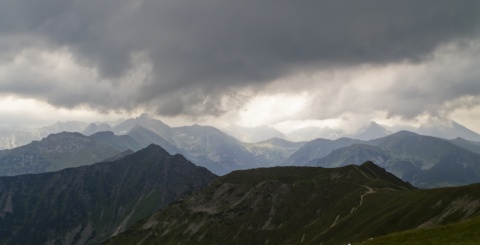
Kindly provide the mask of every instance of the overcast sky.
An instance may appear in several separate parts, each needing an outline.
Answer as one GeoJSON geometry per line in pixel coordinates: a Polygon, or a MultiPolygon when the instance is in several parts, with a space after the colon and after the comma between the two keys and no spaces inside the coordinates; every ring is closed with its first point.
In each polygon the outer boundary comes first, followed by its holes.
{"type": "Polygon", "coordinates": [[[284,129],[312,124],[348,127],[375,120],[386,123],[415,123],[421,120],[451,118],[480,133],[480,0],[455,0],[334,0],[330,1],[252,0],[0,0],[0,125],[17,124],[44,124],[60,120],[80,120],[85,121],[106,120],[137,115],[142,112],[148,112],[172,123],[182,124],[201,123],[219,125],[234,123],[246,126],[273,125],[284,129]]]}

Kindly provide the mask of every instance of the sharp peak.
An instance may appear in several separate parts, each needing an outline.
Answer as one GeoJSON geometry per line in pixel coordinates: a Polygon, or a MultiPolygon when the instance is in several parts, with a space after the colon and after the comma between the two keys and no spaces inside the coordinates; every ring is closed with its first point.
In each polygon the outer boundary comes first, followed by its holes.
{"type": "Polygon", "coordinates": [[[165,149],[158,145],[152,143],[146,147],[136,152],[137,153],[152,152],[156,152],[168,155],[169,156],[171,156],[172,155],[165,150],[165,149]]]}
{"type": "Polygon", "coordinates": [[[367,173],[372,177],[376,179],[381,179],[395,185],[396,186],[403,189],[412,189],[416,188],[409,183],[402,180],[391,173],[387,171],[383,168],[375,164],[375,163],[371,161],[367,161],[360,165],[361,172],[362,171],[363,171],[367,173]]]}
{"type": "Polygon", "coordinates": [[[363,163],[359,166],[364,167],[372,167],[380,169],[384,169],[380,167],[373,162],[371,161],[367,161],[363,163]]]}

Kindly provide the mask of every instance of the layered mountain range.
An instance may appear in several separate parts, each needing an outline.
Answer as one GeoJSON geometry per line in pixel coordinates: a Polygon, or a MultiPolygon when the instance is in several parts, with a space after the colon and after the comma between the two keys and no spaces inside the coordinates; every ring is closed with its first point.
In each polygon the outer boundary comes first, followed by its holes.
{"type": "Polygon", "coordinates": [[[33,141],[41,139],[49,135],[66,131],[67,132],[82,132],[87,125],[87,123],[70,121],[72,122],[59,122],[52,125],[38,128],[34,129],[30,129],[19,127],[14,127],[0,128],[0,149],[9,149],[25,145],[33,141]]]}
{"type": "Polygon", "coordinates": [[[98,133],[88,137],[78,133],[70,133],[64,132],[50,135],[40,141],[36,141],[21,147],[0,151],[0,176],[9,176],[23,174],[49,172],[71,167],[87,165],[104,160],[129,149],[136,150],[142,148],[133,139],[127,136],[116,136],[111,133],[98,133]]]}
{"type": "MultiPolygon", "coordinates": [[[[402,131],[395,134],[369,141],[353,144],[349,146],[337,149],[325,156],[308,161],[305,165],[328,167],[338,167],[369,160],[373,161],[402,179],[411,183],[416,186],[425,188],[462,185],[480,182],[480,155],[476,153],[457,145],[458,139],[450,141],[433,137],[420,135],[406,131],[402,131]]],[[[475,148],[475,142],[468,144],[471,148],[475,148]]],[[[469,142],[464,140],[463,143],[469,142]]]]}
{"type": "MultiPolygon", "coordinates": [[[[77,133],[69,133],[65,132],[51,135],[40,141],[36,141],[21,147],[0,151],[0,176],[47,172],[66,168],[91,164],[99,161],[114,159],[117,155],[122,156],[124,151],[136,151],[153,143],[160,146],[171,154],[180,153],[197,165],[205,167],[216,174],[223,175],[235,170],[276,166],[311,166],[334,167],[356,164],[371,160],[413,185],[424,188],[461,185],[480,182],[480,143],[459,138],[448,140],[402,131],[369,141],[347,138],[331,139],[317,139],[307,142],[293,142],[280,138],[274,138],[256,143],[244,143],[213,127],[196,125],[180,127],[171,127],[145,114],[137,118],[127,120],[111,128],[112,132],[94,132],[93,126],[89,126],[91,135],[87,136],[77,133]]],[[[379,125],[372,123],[372,129],[379,129],[379,125]]]]}
{"type": "MultiPolygon", "coordinates": [[[[480,141],[480,134],[479,134],[452,120],[445,119],[423,124],[418,127],[400,126],[383,126],[373,121],[368,125],[359,129],[353,133],[348,133],[343,129],[324,127],[306,127],[294,130],[287,134],[269,126],[261,126],[252,128],[235,125],[231,125],[222,129],[226,133],[245,143],[255,143],[275,138],[298,142],[310,141],[319,138],[334,140],[344,137],[362,140],[369,140],[384,137],[398,131],[407,130],[418,134],[431,136],[448,139],[453,139],[458,137],[472,141],[480,141]]],[[[66,122],[59,122],[52,125],[34,129],[30,129],[18,127],[7,127],[0,128],[0,149],[9,149],[25,145],[35,140],[39,140],[51,134],[63,132],[78,132],[88,136],[98,132],[107,131],[112,131],[117,135],[128,134],[131,129],[139,125],[156,133],[167,140],[173,136],[172,131],[176,127],[171,127],[164,123],[151,117],[147,114],[143,114],[138,117],[109,123],[104,122],[87,124],[87,123],[74,121],[66,122]]]]}
{"type": "MultiPolygon", "coordinates": [[[[374,140],[363,141],[344,138],[336,140],[317,140],[306,143],[296,143],[277,138],[254,144],[242,143],[214,128],[193,126],[165,132],[173,132],[167,140],[151,130],[135,123],[124,135],[117,136],[112,132],[100,132],[87,136],[76,133],[60,133],[23,147],[50,156],[50,167],[70,163],[73,158],[89,151],[112,149],[111,153],[100,156],[108,159],[98,163],[52,172],[5,177],[0,177],[0,244],[98,244],[106,240],[106,244],[251,244],[268,243],[272,244],[301,243],[341,244],[364,241],[370,238],[422,227],[435,227],[459,222],[480,216],[480,188],[479,184],[449,188],[419,190],[409,183],[424,187],[478,183],[478,143],[461,139],[447,140],[404,131],[374,140]],[[141,148],[143,143],[153,140],[172,146],[171,151],[184,151],[199,159],[211,157],[221,153],[227,159],[242,159],[240,155],[228,155],[223,152],[230,150],[234,154],[246,152],[260,161],[282,163],[289,161],[298,165],[319,165],[330,168],[286,166],[235,171],[219,178],[204,168],[196,166],[180,154],[172,154],[158,145],[150,145],[134,153],[128,149],[141,148]],[[402,179],[386,171],[379,166],[389,169],[402,179]],[[362,159],[375,159],[375,163],[368,161],[362,164],[362,159]]],[[[19,148],[1,152],[3,157],[12,157],[19,148]]],[[[236,163],[219,160],[234,167],[236,163]]]]}

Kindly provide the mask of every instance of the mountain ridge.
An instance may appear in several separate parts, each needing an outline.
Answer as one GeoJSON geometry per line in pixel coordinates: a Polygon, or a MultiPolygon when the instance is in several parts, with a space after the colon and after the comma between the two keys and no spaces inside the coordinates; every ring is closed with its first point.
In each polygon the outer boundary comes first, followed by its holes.
{"type": "Polygon", "coordinates": [[[298,167],[277,167],[235,171],[218,179],[206,188],[160,210],[123,233],[111,238],[105,244],[231,244],[301,244],[347,244],[395,232],[427,226],[431,227],[460,221],[480,215],[480,185],[423,190],[416,189],[371,162],[358,165],[350,165],[338,168],[298,167]]]}
{"type": "Polygon", "coordinates": [[[26,145],[8,150],[4,150],[0,155],[0,176],[8,176],[32,173],[38,173],[55,171],[70,167],[74,167],[92,164],[114,156],[128,149],[138,150],[142,147],[135,140],[128,136],[116,136],[110,132],[98,132],[88,137],[76,132],[61,132],[63,133],[52,134],[39,141],[35,141],[26,145]]]}
{"type": "Polygon", "coordinates": [[[391,135],[381,138],[337,149],[333,151],[328,156],[311,160],[307,165],[329,167],[337,167],[350,164],[357,164],[369,160],[373,161],[402,179],[410,182],[416,186],[426,188],[438,187],[456,185],[462,185],[480,182],[480,155],[469,150],[456,145],[447,140],[429,136],[425,136],[406,131],[401,131],[391,135]]]}
{"type": "Polygon", "coordinates": [[[0,177],[0,243],[5,244],[97,244],[111,236],[122,231],[139,220],[149,215],[159,208],[195,190],[205,186],[217,177],[204,168],[196,166],[180,155],[171,155],[161,147],[152,144],[141,150],[111,162],[102,162],[87,166],[66,169],[56,172],[5,177],[0,177]]]}

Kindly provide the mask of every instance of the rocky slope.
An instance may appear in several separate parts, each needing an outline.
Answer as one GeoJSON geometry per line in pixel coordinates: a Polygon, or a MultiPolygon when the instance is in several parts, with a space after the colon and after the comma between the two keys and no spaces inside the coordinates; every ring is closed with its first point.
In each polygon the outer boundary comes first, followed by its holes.
{"type": "Polygon", "coordinates": [[[0,176],[10,176],[23,174],[49,172],[71,167],[75,167],[92,164],[114,156],[128,149],[137,150],[145,146],[141,145],[129,136],[116,136],[110,132],[100,132],[87,137],[79,133],[72,133],[62,132],[64,133],[53,134],[39,141],[35,141],[29,144],[14,149],[1,151],[0,156],[0,176]]]}
{"type": "Polygon", "coordinates": [[[207,170],[194,165],[180,155],[171,155],[158,146],[152,145],[146,148],[119,160],[63,170],[58,172],[0,178],[0,244],[96,244],[126,229],[137,221],[150,215],[156,210],[192,192],[205,186],[217,177],[207,170]]]}
{"type": "Polygon", "coordinates": [[[469,150],[475,153],[480,154],[480,142],[466,140],[462,138],[459,137],[451,140],[448,141],[458,146],[469,150]]]}
{"type": "Polygon", "coordinates": [[[305,145],[306,142],[292,142],[279,138],[273,138],[268,140],[262,141],[257,143],[243,144],[245,148],[263,162],[264,162],[263,166],[275,166],[282,165],[284,161],[288,158],[295,152],[305,145]]]}
{"type": "Polygon", "coordinates": [[[197,165],[206,167],[211,171],[216,174],[222,175],[238,169],[246,169],[265,166],[263,162],[243,146],[241,142],[234,138],[213,127],[196,125],[173,128],[173,141],[180,152],[197,165]]]}
{"type": "Polygon", "coordinates": [[[207,168],[216,174],[222,175],[238,169],[245,169],[262,166],[270,166],[270,162],[266,162],[266,160],[257,156],[246,148],[243,143],[231,136],[213,127],[196,125],[179,127],[170,127],[159,120],[153,118],[146,114],[142,114],[140,117],[129,119],[114,127],[113,129],[116,134],[125,134],[130,136],[139,142],[143,143],[148,142],[158,144],[171,153],[180,153],[196,164],[207,168]]]}

